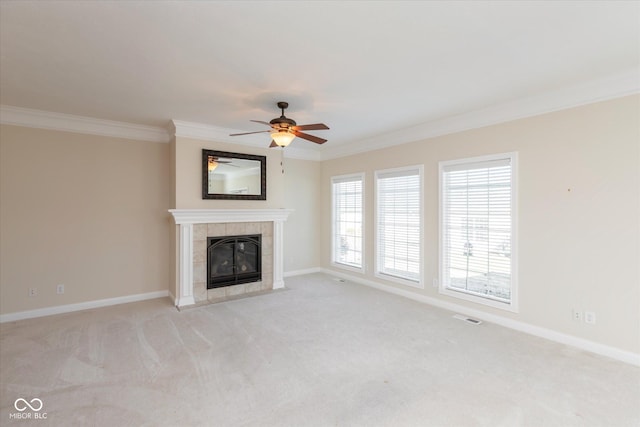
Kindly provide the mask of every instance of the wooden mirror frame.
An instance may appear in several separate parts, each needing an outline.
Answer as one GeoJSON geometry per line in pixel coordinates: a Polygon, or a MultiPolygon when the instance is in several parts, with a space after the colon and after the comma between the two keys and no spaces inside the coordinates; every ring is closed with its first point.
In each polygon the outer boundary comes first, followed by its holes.
{"type": "Polygon", "coordinates": [[[266,200],[266,156],[237,153],[202,149],[202,199],[246,200],[266,200]],[[208,161],[210,156],[221,158],[225,158],[251,160],[260,162],[260,194],[238,194],[216,193],[209,193],[209,184],[208,161]]]}

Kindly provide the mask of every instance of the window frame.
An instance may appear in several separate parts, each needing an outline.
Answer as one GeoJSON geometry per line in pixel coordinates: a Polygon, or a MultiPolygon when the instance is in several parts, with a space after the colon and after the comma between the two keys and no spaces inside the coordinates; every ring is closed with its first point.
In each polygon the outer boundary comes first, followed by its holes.
{"type": "Polygon", "coordinates": [[[375,277],[385,280],[420,289],[424,289],[425,285],[424,276],[424,181],[424,164],[377,170],[374,173],[375,201],[374,213],[375,235],[374,239],[375,243],[374,270],[375,277]],[[417,281],[389,274],[381,271],[380,260],[380,230],[379,226],[380,206],[380,199],[379,184],[381,177],[386,174],[391,174],[406,171],[416,171],[418,176],[419,193],[419,246],[418,267],[419,269],[417,281]]]}
{"type": "Polygon", "coordinates": [[[438,166],[439,188],[439,287],[440,294],[512,312],[518,312],[518,241],[517,237],[518,231],[518,153],[514,152],[503,153],[444,161],[440,161],[438,166]],[[470,165],[486,162],[497,161],[509,159],[511,170],[510,179],[511,189],[510,212],[511,216],[510,257],[510,302],[505,302],[456,289],[448,287],[444,280],[445,272],[445,217],[445,184],[444,175],[446,167],[465,165],[470,165]]]}
{"type": "Polygon", "coordinates": [[[365,224],[365,190],[365,172],[353,173],[333,176],[330,178],[331,192],[331,246],[330,250],[331,256],[331,266],[364,274],[366,267],[365,224]],[[361,263],[360,267],[340,262],[336,260],[336,255],[335,251],[336,245],[336,202],[334,190],[334,184],[351,180],[355,181],[360,179],[362,188],[361,195],[361,263]]]}

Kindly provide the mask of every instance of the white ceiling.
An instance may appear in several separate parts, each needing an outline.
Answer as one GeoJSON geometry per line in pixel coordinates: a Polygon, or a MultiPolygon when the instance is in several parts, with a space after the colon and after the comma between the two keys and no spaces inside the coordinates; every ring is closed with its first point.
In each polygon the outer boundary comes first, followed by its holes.
{"type": "MultiPolygon", "coordinates": [[[[322,147],[296,138],[297,148],[348,151],[350,146],[359,151],[368,143],[391,144],[429,134],[429,125],[440,124],[440,132],[453,117],[475,117],[478,125],[487,124],[493,119],[476,114],[483,111],[525,115],[638,90],[640,57],[640,2],[634,1],[514,1],[406,2],[396,1],[356,2],[256,1],[0,1],[0,104],[166,128],[172,120],[210,125],[222,133],[264,130],[250,119],[267,121],[280,115],[274,102],[284,100],[291,104],[286,114],[300,124],[324,122],[331,130],[308,132],[330,140],[322,147]],[[541,100],[541,94],[574,95],[579,88],[584,98],[554,99],[555,105],[536,104],[539,111],[513,113],[526,101],[541,100]]],[[[260,143],[269,144],[269,134],[259,134],[260,143]]]]}

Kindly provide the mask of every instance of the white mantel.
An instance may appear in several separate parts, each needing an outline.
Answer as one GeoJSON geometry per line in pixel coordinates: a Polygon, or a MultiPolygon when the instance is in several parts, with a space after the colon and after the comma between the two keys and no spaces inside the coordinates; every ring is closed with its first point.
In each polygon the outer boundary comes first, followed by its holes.
{"type": "Polygon", "coordinates": [[[175,223],[180,227],[178,247],[179,245],[179,294],[176,298],[176,306],[181,307],[195,304],[193,288],[193,224],[216,223],[249,222],[273,222],[273,289],[284,288],[283,273],[283,224],[291,213],[292,209],[172,209],[168,211],[173,215],[175,223]]]}

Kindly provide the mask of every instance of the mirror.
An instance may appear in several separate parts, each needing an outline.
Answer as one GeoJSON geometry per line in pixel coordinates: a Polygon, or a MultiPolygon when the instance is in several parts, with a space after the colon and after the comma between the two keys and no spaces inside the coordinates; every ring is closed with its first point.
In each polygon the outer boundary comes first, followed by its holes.
{"type": "Polygon", "coordinates": [[[254,155],[202,149],[202,199],[259,200],[266,200],[266,156],[254,155]]]}

